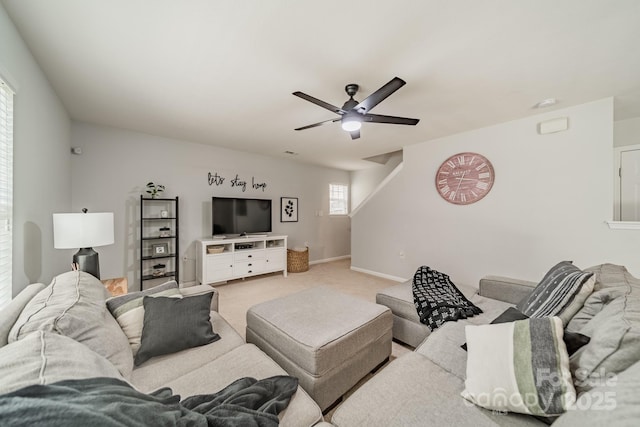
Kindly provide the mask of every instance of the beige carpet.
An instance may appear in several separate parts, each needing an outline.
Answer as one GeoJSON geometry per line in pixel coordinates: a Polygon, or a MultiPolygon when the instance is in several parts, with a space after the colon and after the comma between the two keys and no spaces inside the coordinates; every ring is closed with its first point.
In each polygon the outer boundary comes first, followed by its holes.
{"type": "MultiPolygon", "coordinates": [[[[294,293],[306,289],[321,285],[329,287],[337,291],[357,297],[375,303],[375,296],[378,291],[398,283],[393,281],[350,270],[350,258],[333,262],[311,265],[309,271],[302,273],[290,273],[286,279],[282,274],[274,274],[259,276],[242,280],[231,281],[226,284],[215,286],[219,293],[219,312],[241,336],[245,337],[246,321],[246,313],[248,308],[258,303],[294,293]]],[[[414,349],[393,341],[390,361],[414,349]]],[[[372,377],[369,375],[348,392],[345,397],[352,393],[362,384],[372,377]]],[[[330,420],[333,410],[325,416],[325,420],[330,420]]]]}

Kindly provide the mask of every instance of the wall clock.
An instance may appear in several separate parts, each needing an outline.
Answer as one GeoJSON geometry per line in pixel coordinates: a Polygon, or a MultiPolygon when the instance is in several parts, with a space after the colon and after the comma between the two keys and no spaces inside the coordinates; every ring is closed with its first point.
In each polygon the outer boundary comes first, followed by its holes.
{"type": "Polygon", "coordinates": [[[467,205],[478,201],[488,194],[493,185],[495,176],[493,167],[489,160],[480,154],[468,152],[464,152],[452,156],[445,160],[438,169],[435,180],[436,187],[440,196],[450,203],[461,205],[467,205]]]}

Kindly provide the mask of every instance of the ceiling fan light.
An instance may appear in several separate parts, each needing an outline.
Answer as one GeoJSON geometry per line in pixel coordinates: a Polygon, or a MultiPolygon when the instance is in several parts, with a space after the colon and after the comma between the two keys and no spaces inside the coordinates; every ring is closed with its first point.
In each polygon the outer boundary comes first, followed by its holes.
{"type": "Polygon", "coordinates": [[[349,132],[360,130],[361,126],[361,122],[358,120],[354,118],[347,118],[342,120],[341,125],[342,129],[349,132]]]}

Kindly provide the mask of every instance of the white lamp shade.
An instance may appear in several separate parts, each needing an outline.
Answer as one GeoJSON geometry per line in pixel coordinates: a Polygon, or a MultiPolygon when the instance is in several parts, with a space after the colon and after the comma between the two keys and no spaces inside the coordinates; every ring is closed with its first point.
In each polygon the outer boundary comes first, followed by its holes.
{"type": "Polygon", "coordinates": [[[114,218],[113,213],[62,213],[53,215],[54,247],[57,249],[87,248],[114,244],[114,218]]]}

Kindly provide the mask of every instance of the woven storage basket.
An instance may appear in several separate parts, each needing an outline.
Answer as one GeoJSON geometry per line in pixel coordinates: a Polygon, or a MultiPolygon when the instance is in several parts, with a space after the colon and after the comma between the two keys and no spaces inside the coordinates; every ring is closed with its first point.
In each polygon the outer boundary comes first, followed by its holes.
{"type": "Polygon", "coordinates": [[[291,273],[296,273],[308,271],[309,267],[309,251],[308,247],[303,250],[295,250],[287,249],[287,271],[291,273]]]}

